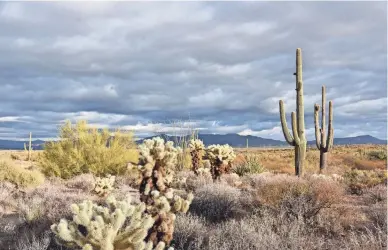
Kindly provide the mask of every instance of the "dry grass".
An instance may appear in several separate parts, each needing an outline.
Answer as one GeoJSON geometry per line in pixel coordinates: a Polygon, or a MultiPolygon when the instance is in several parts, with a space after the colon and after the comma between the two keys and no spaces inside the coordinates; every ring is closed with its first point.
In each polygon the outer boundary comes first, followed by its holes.
{"type": "Polygon", "coordinates": [[[6,181],[14,184],[18,187],[32,187],[37,186],[43,183],[45,179],[43,175],[40,171],[36,170],[30,170],[14,164],[12,161],[9,160],[7,161],[0,162],[0,181],[6,181]]]}
{"type": "Polygon", "coordinates": [[[353,169],[344,173],[344,181],[348,186],[350,193],[355,194],[361,194],[363,193],[365,189],[370,188],[376,186],[380,184],[386,184],[387,182],[387,171],[381,170],[363,170],[353,169]]]}
{"type": "Polygon", "coordinates": [[[199,216],[203,216],[207,220],[211,222],[219,222],[224,221],[231,218],[237,218],[245,216],[249,211],[254,209],[253,203],[254,205],[253,199],[249,193],[245,193],[238,189],[230,186],[226,184],[221,183],[219,184],[212,184],[206,185],[197,189],[195,193],[194,199],[190,207],[190,212],[199,216]]]}
{"type": "MultiPolygon", "coordinates": [[[[359,169],[372,170],[377,169],[384,170],[387,166],[387,160],[383,153],[387,151],[386,145],[350,145],[348,146],[334,146],[332,150],[328,155],[328,163],[327,174],[339,174],[341,175],[346,171],[354,168],[359,169]]],[[[285,148],[261,148],[235,149],[238,154],[233,165],[240,165],[246,154],[255,154],[263,167],[269,171],[275,173],[281,173],[294,174],[294,151],[292,147],[285,148]]],[[[307,150],[305,166],[305,172],[309,174],[319,173],[319,151],[314,147],[309,147],[307,150]]]]}

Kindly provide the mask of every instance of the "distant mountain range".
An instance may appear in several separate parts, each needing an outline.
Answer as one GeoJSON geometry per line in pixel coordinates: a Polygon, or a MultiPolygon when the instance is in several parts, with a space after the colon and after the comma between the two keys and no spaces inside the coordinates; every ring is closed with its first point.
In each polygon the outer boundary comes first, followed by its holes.
{"type": "MultiPolygon", "coordinates": [[[[205,145],[218,144],[228,144],[234,147],[246,147],[247,139],[249,147],[282,147],[289,145],[284,141],[263,138],[255,136],[244,136],[236,134],[227,134],[223,135],[219,134],[199,134],[199,138],[203,141],[205,145]]],[[[376,138],[369,135],[364,135],[360,136],[343,138],[334,138],[334,145],[366,144],[378,144],[382,145],[387,144],[387,141],[376,138]]],[[[20,150],[24,149],[24,143],[29,143],[26,141],[0,140],[0,149],[5,150],[20,150]]],[[[166,140],[174,141],[175,142],[179,141],[179,138],[175,136],[171,136],[164,134],[160,134],[162,135],[158,135],[138,140],[137,143],[141,143],[143,140],[159,136],[166,140]]],[[[32,148],[35,150],[39,150],[43,149],[45,141],[39,140],[33,140],[32,143],[32,148]]],[[[315,140],[313,141],[308,141],[308,145],[315,145],[315,140]]]]}
{"type": "MultiPolygon", "coordinates": [[[[281,147],[289,145],[287,142],[278,140],[270,139],[254,136],[244,136],[236,134],[227,134],[223,135],[219,134],[199,134],[198,138],[203,141],[205,145],[218,144],[228,144],[234,147],[246,147],[247,141],[248,138],[248,147],[281,147]]],[[[376,138],[369,135],[364,135],[360,136],[343,138],[334,138],[334,145],[364,144],[377,144],[381,145],[387,144],[387,141],[376,138]]],[[[180,140],[174,136],[169,136],[165,134],[160,134],[162,135],[158,135],[166,140],[170,140],[175,142],[180,140]]],[[[315,145],[315,140],[311,141],[308,141],[308,145],[315,145]]],[[[145,139],[156,137],[157,136],[152,136],[138,141],[139,144],[145,139]]]]}

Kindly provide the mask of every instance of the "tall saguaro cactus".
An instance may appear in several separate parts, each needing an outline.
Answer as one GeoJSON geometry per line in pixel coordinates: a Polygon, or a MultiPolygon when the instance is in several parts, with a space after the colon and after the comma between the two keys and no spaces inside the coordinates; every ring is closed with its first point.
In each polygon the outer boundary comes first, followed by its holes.
{"type": "Polygon", "coordinates": [[[28,156],[28,161],[32,160],[31,159],[31,153],[32,149],[31,145],[32,141],[32,134],[30,131],[29,137],[29,141],[28,156]]]}
{"type": "Polygon", "coordinates": [[[305,158],[306,150],[305,126],[304,115],[303,85],[302,72],[302,55],[301,50],[299,47],[296,51],[296,71],[294,74],[296,77],[296,90],[297,94],[296,99],[296,115],[293,111],[291,116],[292,120],[292,130],[293,134],[292,136],[288,128],[285,114],[284,105],[282,100],[279,101],[280,117],[283,133],[286,140],[290,145],[295,147],[295,173],[298,177],[303,175],[303,166],[305,158]]]}
{"type": "Polygon", "coordinates": [[[319,127],[319,114],[320,106],[315,103],[314,110],[315,135],[317,148],[320,150],[320,171],[322,172],[327,166],[327,153],[329,152],[333,145],[334,130],[332,125],[333,121],[333,110],[332,101],[329,101],[329,115],[328,134],[326,139],[326,133],[325,129],[326,125],[325,123],[326,115],[325,111],[326,101],[326,93],[325,86],[322,86],[322,114],[321,127],[319,127]]]}
{"type": "Polygon", "coordinates": [[[28,151],[28,155],[27,160],[30,161],[31,159],[31,155],[32,147],[31,142],[32,144],[32,134],[30,131],[29,135],[29,139],[28,150],[25,142],[24,145],[24,150],[27,151],[28,151]]]}

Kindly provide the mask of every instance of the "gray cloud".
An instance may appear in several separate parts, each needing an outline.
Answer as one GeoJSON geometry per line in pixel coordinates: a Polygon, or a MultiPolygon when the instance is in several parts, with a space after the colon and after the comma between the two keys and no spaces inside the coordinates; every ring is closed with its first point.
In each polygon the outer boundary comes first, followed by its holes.
{"type": "Polygon", "coordinates": [[[0,138],[25,137],[30,130],[38,137],[55,137],[58,125],[65,119],[87,119],[97,126],[125,126],[135,130],[140,137],[154,131],[170,131],[169,121],[191,118],[194,126],[207,133],[231,133],[254,134],[268,138],[283,139],[279,129],[278,100],[284,99],[288,118],[295,107],[295,80],[293,74],[295,67],[295,48],[303,48],[306,125],[309,139],[313,138],[313,105],[320,102],[320,85],[327,85],[327,99],[334,102],[335,128],[337,137],[367,134],[386,139],[387,100],[387,10],[384,2],[173,2],[169,3],[101,2],[91,4],[84,2],[2,2],[0,6],[0,83],[3,94],[0,100],[0,138]]]}

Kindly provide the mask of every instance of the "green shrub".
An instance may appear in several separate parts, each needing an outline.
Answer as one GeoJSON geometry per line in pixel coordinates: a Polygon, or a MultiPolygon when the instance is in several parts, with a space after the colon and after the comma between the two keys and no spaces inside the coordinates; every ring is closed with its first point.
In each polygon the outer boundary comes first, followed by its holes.
{"type": "Polygon", "coordinates": [[[368,153],[368,158],[371,160],[387,160],[387,152],[382,150],[378,151],[372,151],[368,153]]]}
{"type": "Polygon", "coordinates": [[[8,181],[18,186],[16,187],[34,187],[39,185],[43,183],[45,179],[43,175],[37,170],[28,170],[16,165],[14,165],[5,161],[1,162],[0,163],[0,181],[8,181]]]}
{"type": "Polygon", "coordinates": [[[258,174],[266,171],[266,170],[261,164],[257,155],[253,154],[248,154],[244,155],[244,160],[240,163],[233,167],[232,171],[237,174],[237,175],[242,176],[249,174],[258,174]]]}
{"type": "Polygon", "coordinates": [[[43,173],[49,176],[55,176],[67,179],[83,173],[91,173],[99,176],[108,174],[115,175],[123,174],[126,170],[128,162],[138,162],[138,155],[132,133],[123,133],[119,130],[116,130],[113,138],[107,129],[100,131],[94,128],[90,128],[85,120],[73,125],[68,120],[60,129],[59,140],[55,142],[50,142],[45,145],[43,153],[39,157],[38,161],[43,173]]]}
{"type": "Polygon", "coordinates": [[[363,194],[364,190],[371,187],[381,184],[386,183],[387,179],[387,173],[386,171],[382,171],[362,170],[353,169],[344,173],[344,180],[345,182],[348,186],[350,193],[355,194],[363,194]]]}

